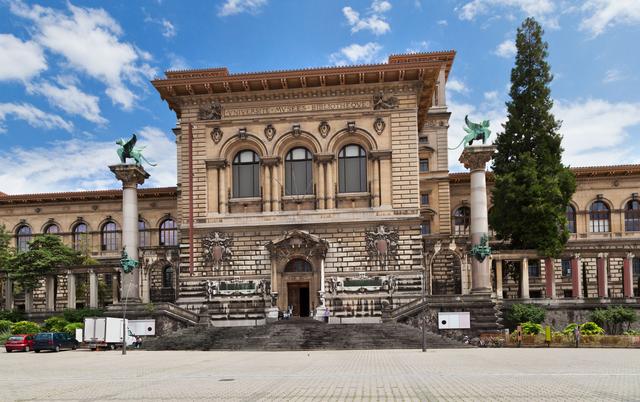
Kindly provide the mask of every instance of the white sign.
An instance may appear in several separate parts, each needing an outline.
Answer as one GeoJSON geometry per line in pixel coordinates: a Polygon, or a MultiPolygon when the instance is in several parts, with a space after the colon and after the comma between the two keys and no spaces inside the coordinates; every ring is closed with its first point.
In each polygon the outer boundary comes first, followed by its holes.
{"type": "Polygon", "coordinates": [[[470,329],[470,312],[438,312],[438,329],[470,329]]]}

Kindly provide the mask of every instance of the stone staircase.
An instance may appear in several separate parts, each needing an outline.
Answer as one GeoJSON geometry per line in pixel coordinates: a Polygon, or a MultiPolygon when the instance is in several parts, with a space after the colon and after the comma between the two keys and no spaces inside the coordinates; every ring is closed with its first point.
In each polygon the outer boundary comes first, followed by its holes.
{"type": "MultiPolygon", "coordinates": [[[[211,327],[207,328],[197,327],[183,329],[157,338],[148,340],[145,344],[145,348],[153,350],[323,350],[358,349],[421,349],[421,331],[408,325],[395,323],[383,324],[328,324],[310,319],[296,319],[289,321],[278,321],[264,326],[248,327],[211,327]]],[[[427,348],[457,348],[470,346],[427,332],[427,348]]]]}

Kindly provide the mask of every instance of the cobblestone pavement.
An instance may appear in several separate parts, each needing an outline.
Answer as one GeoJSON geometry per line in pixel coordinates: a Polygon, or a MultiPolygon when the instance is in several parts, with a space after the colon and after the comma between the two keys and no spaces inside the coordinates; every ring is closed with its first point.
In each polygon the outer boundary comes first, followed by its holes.
{"type": "Polygon", "coordinates": [[[241,400],[246,401],[269,400],[457,400],[479,401],[484,400],[574,400],[579,401],[640,400],[640,349],[450,349],[422,352],[417,350],[334,351],[288,352],[168,352],[130,351],[125,357],[118,352],[65,351],[60,353],[0,353],[0,401],[21,400],[182,400],[241,400]]]}

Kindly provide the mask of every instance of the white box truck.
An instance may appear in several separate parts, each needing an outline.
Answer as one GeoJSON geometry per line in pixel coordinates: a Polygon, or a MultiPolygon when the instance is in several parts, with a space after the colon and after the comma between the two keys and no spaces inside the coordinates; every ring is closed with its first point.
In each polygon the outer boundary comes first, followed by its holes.
{"type": "MultiPolygon", "coordinates": [[[[100,348],[114,349],[117,347],[122,347],[123,331],[123,327],[122,318],[104,317],[87,317],[84,321],[84,342],[93,350],[100,348]]],[[[126,338],[127,345],[132,345],[135,340],[135,338],[129,329],[126,338]]],[[[128,324],[128,319],[125,323],[128,324]]]]}
{"type": "Polygon", "coordinates": [[[155,336],[156,332],[155,327],[156,327],[156,323],[155,319],[142,319],[140,320],[129,320],[128,327],[131,332],[134,336],[155,336]]]}

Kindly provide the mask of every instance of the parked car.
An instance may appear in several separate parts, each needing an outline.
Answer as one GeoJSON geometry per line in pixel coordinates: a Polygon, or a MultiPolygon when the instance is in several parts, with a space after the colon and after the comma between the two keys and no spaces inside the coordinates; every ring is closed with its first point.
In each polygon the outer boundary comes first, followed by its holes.
{"type": "Polygon", "coordinates": [[[58,353],[61,349],[70,349],[75,350],[78,346],[78,341],[72,336],[66,333],[52,332],[46,332],[36,334],[33,349],[37,354],[42,350],[50,350],[58,353]]]}
{"type": "Polygon", "coordinates": [[[16,334],[18,335],[13,335],[7,340],[5,344],[5,348],[7,353],[14,351],[23,351],[28,352],[33,349],[35,335],[31,334],[16,334]]]}

